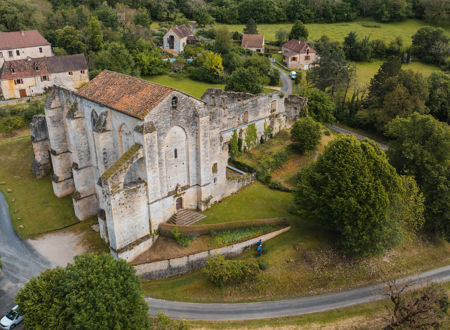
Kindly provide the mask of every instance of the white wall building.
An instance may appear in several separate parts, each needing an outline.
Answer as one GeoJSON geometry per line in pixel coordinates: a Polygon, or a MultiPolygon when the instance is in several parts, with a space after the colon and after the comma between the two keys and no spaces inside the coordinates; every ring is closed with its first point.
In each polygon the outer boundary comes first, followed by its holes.
{"type": "Polygon", "coordinates": [[[188,44],[196,42],[198,40],[194,36],[193,32],[185,25],[179,25],[172,28],[164,35],[163,40],[163,49],[169,52],[179,53],[183,53],[184,47],[188,44]]]}
{"type": "Polygon", "coordinates": [[[29,58],[37,58],[53,56],[51,45],[37,30],[30,30],[26,31],[5,32],[0,33],[0,69],[5,61],[11,61],[29,58]]]}

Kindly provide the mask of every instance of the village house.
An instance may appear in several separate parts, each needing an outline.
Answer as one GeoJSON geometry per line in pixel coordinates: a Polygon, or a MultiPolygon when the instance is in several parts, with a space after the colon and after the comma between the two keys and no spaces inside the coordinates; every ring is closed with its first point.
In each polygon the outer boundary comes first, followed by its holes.
{"type": "Polygon", "coordinates": [[[202,210],[230,195],[251,182],[255,176],[234,171],[228,164],[229,155],[228,144],[235,131],[245,146],[245,135],[251,125],[251,130],[256,129],[255,143],[259,142],[267,128],[272,127],[274,134],[294,123],[305,104],[305,99],[294,95],[287,96],[278,92],[255,95],[245,93],[231,92],[211,88],[199,99],[172,88],[110,71],[104,71],[77,91],[55,86],[45,105],[45,115],[35,116],[31,125],[31,134],[35,159],[32,168],[37,177],[43,177],[51,168],[53,190],[57,197],[72,195],[75,214],[81,221],[97,215],[101,237],[109,244],[111,253],[120,258],[132,260],[152,246],[155,232],[160,224],[184,212],[197,213],[193,210],[202,210]]]}
{"type": "Polygon", "coordinates": [[[243,34],[241,45],[241,47],[252,50],[253,51],[261,53],[264,53],[264,35],[262,34],[243,34]]]}
{"type": "Polygon", "coordinates": [[[189,44],[194,44],[199,41],[194,35],[191,29],[184,25],[181,25],[172,27],[164,36],[163,39],[163,49],[170,53],[176,54],[183,53],[185,46],[189,44]]]}
{"type": "Polygon", "coordinates": [[[6,32],[0,33],[0,69],[5,61],[11,61],[25,59],[29,57],[34,58],[48,57],[53,56],[51,45],[37,30],[31,30],[25,31],[6,32]]]}
{"type": "Polygon", "coordinates": [[[0,87],[4,99],[18,98],[42,94],[54,85],[62,86],[71,89],[77,88],[89,81],[88,68],[84,54],[76,54],[76,55],[30,58],[10,61],[6,61],[0,71],[0,87]]]}
{"type": "Polygon", "coordinates": [[[305,42],[297,40],[291,40],[282,45],[283,62],[288,68],[306,70],[310,69],[315,61],[318,60],[318,56],[316,53],[316,51],[305,42]]]}

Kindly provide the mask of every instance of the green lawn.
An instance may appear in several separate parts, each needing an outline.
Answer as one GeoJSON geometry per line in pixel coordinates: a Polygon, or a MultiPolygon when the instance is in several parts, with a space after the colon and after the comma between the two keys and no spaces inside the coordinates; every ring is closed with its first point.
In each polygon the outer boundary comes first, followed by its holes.
{"type": "Polygon", "coordinates": [[[34,159],[29,133],[24,136],[0,139],[0,182],[5,182],[5,185],[0,185],[0,189],[4,194],[9,205],[13,225],[21,236],[27,237],[51,230],[61,228],[78,222],[74,214],[71,195],[60,199],[54,195],[50,176],[39,180],[35,179],[31,171],[31,165],[34,159]],[[10,193],[6,192],[9,188],[13,191],[10,193]],[[24,226],[24,229],[19,228],[20,224],[24,226]]]}
{"type": "MultiPolygon", "coordinates": [[[[352,62],[356,67],[357,81],[360,86],[364,86],[369,84],[371,79],[377,72],[383,61],[375,61],[371,62],[352,62]]],[[[403,70],[412,70],[423,74],[426,79],[432,72],[442,72],[439,67],[432,65],[426,64],[419,62],[413,62],[409,64],[403,64],[402,67],[403,70]]]]}
{"type": "MultiPolygon", "coordinates": [[[[181,79],[172,77],[168,75],[159,75],[161,76],[144,77],[144,79],[163,85],[171,87],[179,90],[195,97],[201,98],[205,91],[209,88],[217,88],[224,89],[225,84],[214,84],[197,81],[186,77],[181,79]]],[[[274,89],[264,88],[264,93],[267,94],[275,91],[274,89]]]]}
{"type": "MultiPolygon", "coordinates": [[[[291,226],[291,230],[265,243],[266,254],[262,258],[269,266],[254,281],[218,288],[214,287],[200,271],[162,280],[143,282],[146,295],[163,299],[206,302],[221,301],[249,301],[268,300],[315,294],[354,287],[382,280],[387,273],[399,276],[413,273],[450,263],[450,244],[440,240],[417,239],[407,242],[391,251],[387,257],[381,256],[360,260],[342,257],[333,246],[333,236],[321,226],[293,215],[288,212],[293,200],[293,194],[271,190],[261,183],[255,182],[238,193],[225,199],[203,213],[208,216],[201,223],[275,217],[287,217],[291,226]]],[[[238,257],[244,259],[254,258],[255,252],[251,250],[238,257]]]]}
{"type": "MultiPolygon", "coordinates": [[[[362,19],[355,21],[330,24],[306,24],[309,34],[308,40],[318,40],[322,35],[326,35],[333,40],[339,41],[343,41],[346,35],[352,31],[357,32],[360,37],[369,36],[371,40],[380,39],[386,42],[390,42],[398,36],[402,37],[405,45],[411,45],[411,36],[420,28],[428,25],[426,22],[412,19],[395,23],[383,24],[370,19],[362,19]]],[[[293,23],[284,23],[282,24],[257,24],[258,32],[265,34],[265,40],[276,41],[275,34],[279,29],[283,29],[289,32],[293,23]]],[[[227,26],[229,30],[242,32],[245,25],[241,24],[237,25],[217,24],[227,26]]],[[[450,30],[446,28],[447,34],[450,34],[450,30]]]]}

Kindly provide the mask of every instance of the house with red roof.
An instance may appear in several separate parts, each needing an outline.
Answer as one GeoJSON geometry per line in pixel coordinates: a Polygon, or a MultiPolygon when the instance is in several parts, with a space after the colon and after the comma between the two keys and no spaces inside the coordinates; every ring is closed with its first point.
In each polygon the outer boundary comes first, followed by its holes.
{"type": "Polygon", "coordinates": [[[51,45],[37,30],[5,32],[0,33],[0,69],[5,61],[23,60],[29,57],[32,58],[40,58],[53,56],[51,45]]]}
{"type": "Polygon", "coordinates": [[[241,47],[252,50],[253,51],[261,53],[264,53],[264,35],[262,34],[243,34],[242,40],[241,43],[241,47]]]}
{"type": "Polygon", "coordinates": [[[311,68],[314,64],[313,63],[319,58],[315,50],[306,43],[307,42],[296,40],[291,40],[282,45],[283,63],[289,68],[296,69],[307,70],[311,68]]]}

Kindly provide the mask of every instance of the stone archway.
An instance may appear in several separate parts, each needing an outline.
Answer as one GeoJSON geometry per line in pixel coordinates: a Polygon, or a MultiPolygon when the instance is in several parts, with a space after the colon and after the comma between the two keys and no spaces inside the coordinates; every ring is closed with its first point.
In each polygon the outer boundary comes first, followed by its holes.
{"type": "Polygon", "coordinates": [[[170,35],[167,40],[168,41],[169,49],[174,49],[175,39],[173,35],[170,35]]]}

